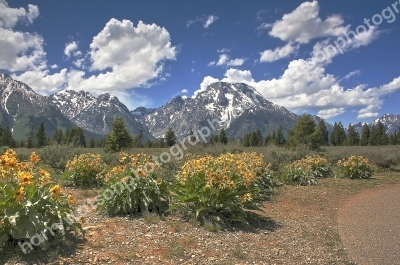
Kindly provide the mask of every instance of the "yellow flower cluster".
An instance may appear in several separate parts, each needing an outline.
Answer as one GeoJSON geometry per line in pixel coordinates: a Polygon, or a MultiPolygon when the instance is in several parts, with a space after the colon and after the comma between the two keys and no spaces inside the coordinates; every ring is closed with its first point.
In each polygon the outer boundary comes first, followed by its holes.
{"type": "Polygon", "coordinates": [[[371,163],[369,159],[362,156],[355,156],[353,155],[347,158],[348,159],[339,160],[338,163],[339,166],[343,166],[352,169],[361,166],[363,166],[372,167],[371,163]]]}
{"type": "Polygon", "coordinates": [[[318,155],[313,155],[315,156],[307,156],[304,158],[300,160],[295,161],[291,163],[292,166],[300,168],[305,168],[310,170],[315,169],[321,167],[325,167],[329,164],[326,158],[323,157],[318,155]]]}
{"type": "MultiPolygon", "coordinates": [[[[13,150],[9,149],[2,155],[0,155],[0,170],[2,178],[1,177],[0,181],[18,183],[19,187],[14,193],[14,199],[19,202],[23,201],[25,198],[25,188],[31,185],[36,185],[40,187],[51,182],[50,175],[46,170],[42,169],[36,170],[35,166],[38,162],[40,160],[38,156],[35,152],[32,152],[29,161],[21,162],[18,159],[17,153],[13,150]],[[39,176],[39,178],[35,178],[35,174],[39,176]]],[[[58,199],[61,191],[60,187],[57,185],[50,189],[49,190],[55,199],[58,199]]]]}
{"type": "Polygon", "coordinates": [[[243,184],[247,187],[257,179],[257,174],[255,173],[262,171],[266,167],[264,163],[262,155],[253,152],[251,153],[245,153],[235,154],[227,153],[215,158],[209,155],[204,156],[199,158],[186,161],[181,170],[177,175],[177,179],[182,185],[190,178],[199,173],[205,174],[206,188],[217,187],[220,189],[232,189],[239,185],[243,184]]]}
{"type": "Polygon", "coordinates": [[[106,167],[106,165],[99,154],[92,154],[88,153],[86,154],[82,154],[78,156],[75,156],[72,160],[68,160],[66,165],[66,169],[70,172],[85,172],[89,173],[93,172],[100,172],[100,173],[96,173],[97,177],[97,178],[101,178],[101,171],[106,167]]]}
{"type": "Polygon", "coordinates": [[[136,171],[137,175],[140,177],[146,177],[152,172],[156,169],[159,169],[159,166],[154,162],[150,156],[143,153],[132,154],[128,154],[120,151],[120,160],[119,158],[120,165],[113,168],[105,174],[105,179],[106,181],[113,176],[121,172],[128,170],[132,170],[136,171]]]}

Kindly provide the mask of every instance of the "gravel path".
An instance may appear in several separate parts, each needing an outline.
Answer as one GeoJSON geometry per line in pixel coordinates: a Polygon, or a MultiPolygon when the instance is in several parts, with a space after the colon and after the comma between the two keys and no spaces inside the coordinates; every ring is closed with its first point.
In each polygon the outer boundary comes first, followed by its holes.
{"type": "Polygon", "coordinates": [[[355,263],[360,265],[369,264],[389,264],[391,265],[400,264],[400,186],[394,186],[365,191],[352,197],[343,205],[339,209],[338,217],[339,229],[343,244],[349,255],[355,263]]]}

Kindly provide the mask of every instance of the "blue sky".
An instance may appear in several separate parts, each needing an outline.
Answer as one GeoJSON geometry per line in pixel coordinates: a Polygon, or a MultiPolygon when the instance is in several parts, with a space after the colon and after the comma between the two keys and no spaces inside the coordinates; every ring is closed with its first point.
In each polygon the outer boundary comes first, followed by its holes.
{"type": "Polygon", "coordinates": [[[361,121],[370,121],[386,113],[399,114],[400,85],[399,54],[400,40],[400,3],[393,1],[311,1],[146,1],[70,1],[18,0],[8,1],[0,0],[0,69],[31,86],[38,93],[48,95],[65,88],[88,91],[95,95],[106,93],[114,94],[131,109],[143,105],[147,107],[159,107],[177,95],[192,97],[196,91],[205,89],[207,85],[215,81],[244,82],[254,87],[268,99],[299,114],[306,112],[319,115],[331,122],[338,121],[345,123],[361,121]]]}

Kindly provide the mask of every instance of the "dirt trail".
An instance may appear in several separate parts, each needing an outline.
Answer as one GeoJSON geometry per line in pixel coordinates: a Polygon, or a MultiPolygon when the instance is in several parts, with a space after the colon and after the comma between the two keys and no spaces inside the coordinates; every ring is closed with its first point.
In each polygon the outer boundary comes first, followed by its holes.
{"type": "Polygon", "coordinates": [[[364,191],[352,197],[344,204],[339,209],[338,218],[340,234],[344,245],[349,255],[355,263],[360,265],[369,264],[389,264],[391,265],[400,264],[400,185],[387,187],[364,191]]]}

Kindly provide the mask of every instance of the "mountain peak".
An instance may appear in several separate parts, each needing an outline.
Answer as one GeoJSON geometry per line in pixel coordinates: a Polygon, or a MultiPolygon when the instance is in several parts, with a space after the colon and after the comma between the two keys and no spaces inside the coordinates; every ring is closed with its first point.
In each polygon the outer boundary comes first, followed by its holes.
{"type": "Polygon", "coordinates": [[[168,127],[173,129],[178,138],[186,137],[190,131],[195,131],[210,124],[207,121],[219,120],[221,126],[216,126],[214,134],[219,132],[220,128],[222,127],[227,129],[228,136],[237,137],[241,137],[250,130],[260,129],[263,133],[270,132],[277,129],[279,123],[287,130],[295,123],[297,116],[284,108],[276,105],[266,99],[253,88],[245,84],[241,83],[234,84],[223,82],[216,82],[208,86],[205,90],[198,93],[192,98],[183,99],[180,97],[176,97],[163,106],[152,112],[140,116],[139,118],[147,127],[152,134],[156,137],[163,137],[168,127]]]}

